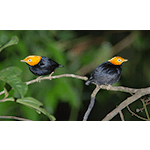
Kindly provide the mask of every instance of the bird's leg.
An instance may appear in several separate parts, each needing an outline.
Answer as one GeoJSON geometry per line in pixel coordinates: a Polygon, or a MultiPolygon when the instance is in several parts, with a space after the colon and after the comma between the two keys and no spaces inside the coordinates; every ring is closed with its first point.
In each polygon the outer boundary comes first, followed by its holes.
{"type": "Polygon", "coordinates": [[[51,77],[54,72],[54,71],[49,75],[49,79],[52,80],[52,78],[51,77]]]}
{"type": "Polygon", "coordinates": [[[37,82],[41,82],[41,77],[43,76],[40,76],[37,78],[36,79],[37,82]]]}

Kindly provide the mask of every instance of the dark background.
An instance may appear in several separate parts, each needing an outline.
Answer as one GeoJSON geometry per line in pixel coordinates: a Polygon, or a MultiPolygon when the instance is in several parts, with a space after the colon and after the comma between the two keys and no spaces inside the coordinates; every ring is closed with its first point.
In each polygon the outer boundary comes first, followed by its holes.
{"type": "MultiPolygon", "coordinates": [[[[96,67],[103,62],[117,55],[129,60],[128,62],[123,65],[123,70],[121,79],[114,85],[119,85],[134,88],[141,88],[148,87],[150,83],[150,69],[149,65],[150,61],[150,31],[123,31],[119,30],[115,31],[93,30],[65,30],[39,31],[28,30],[24,31],[19,30],[15,31],[0,31],[0,46],[12,38],[15,34],[19,39],[19,44],[5,48],[0,54],[0,70],[14,65],[22,70],[21,80],[25,82],[37,78],[29,70],[26,64],[20,62],[20,60],[30,55],[34,55],[47,56],[66,67],[57,69],[53,75],[64,74],[68,73],[71,74],[75,74],[89,76],[96,67]]],[[[96,85],[85,86],[85,81],[73,78],[61,78],[50,81],[46,80],[39,83],[30,84],[26,96],[33,97],[40,101],[44,104],[44,108],[51,114],[55,116],[57,120],[62,121],[75,120],[82,120],[90,101],[90,96],[96,85]]],[[[88,120],[94,121],[98,121],[102,119],[119,104],[131,95],[128,93],[100,90],[96,98],[96,102],[88,120]]],[[[23,105],[12,102],[6,102],[4,103],[0,103],[0,115],[12,115],[34,120],[49,120],[47,116],[38,113],[34,110],[23,105]]],[[[126,120],[141,120],[131,114],[126,108],[122,111],[126,120]]],[[[130,105],[131,110],[135,112],[137,108],[142,108],[143,106],[141,100],[139,100],[130,105]]],[[[0,91],[2,91],[5,83],[0,80],[0,91]]],[[[142,117],[146,117],[144,110],[143,112],[136,113],[142,117]]],[[[120,116],[118,115],[111,120],[120,120],[120,116]]],[[[12,91],[9,96],[16,96],[16,93],[12,91]]],[[[0,96],[1,100],[4,96],[0,96]]],[[[149,110],[149,106],[147,106],[148,112],[149,110]]],[[[6,120],[5,118],[0,120],[6,120]]]]}

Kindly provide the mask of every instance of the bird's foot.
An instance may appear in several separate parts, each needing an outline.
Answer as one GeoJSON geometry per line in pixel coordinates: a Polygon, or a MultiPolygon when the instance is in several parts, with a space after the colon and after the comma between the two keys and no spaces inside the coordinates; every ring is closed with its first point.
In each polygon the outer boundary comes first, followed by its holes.
{"type": "Polygon", "coordinates": [[[111,85],[107,85],[106,89],[109,90],[110,90],[111,85]]]}
{"type": "Polygon", "coordinates": [[[53,71],[49,76],[49,80],[52,80],[52,74],[55,72],[53,71]]]}
{"type": "Polygon", "coordinates": [[[43,76],[38,76],[40,77],[36,78],[36,82],[41,82],[41,77],[43,76]]]}

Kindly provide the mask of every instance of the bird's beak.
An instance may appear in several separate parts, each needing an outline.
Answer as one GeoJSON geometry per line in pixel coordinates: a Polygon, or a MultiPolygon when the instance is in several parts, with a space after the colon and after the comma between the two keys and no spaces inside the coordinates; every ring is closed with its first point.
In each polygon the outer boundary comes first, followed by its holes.
{"type": "Polygon", "coordinates": [[[128,60],[128,59],[124,59],[123,62],[129,61],[128,60]]]}
{"type": "Polygon", "coordinates": [[[20,62],[25,62],[25,60],[20,60],[20,62]]]}

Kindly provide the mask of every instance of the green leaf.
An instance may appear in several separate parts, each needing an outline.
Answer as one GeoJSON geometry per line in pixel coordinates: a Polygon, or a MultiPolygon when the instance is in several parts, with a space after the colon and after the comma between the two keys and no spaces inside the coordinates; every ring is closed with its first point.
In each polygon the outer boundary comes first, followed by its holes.
{"type": "MultiPolygon", "coordinates": [[[[31,97],[23,97],[25,98],[17,99],[16,102],[22,104],[31,108],[35,109],[37,113],[40,113],[38,114],[42,113],[48,117],[51,121],[55,121],[57,119],[52,115],[51,115],[43,108],[40,106],[44,106],[42,105],[44,104],[39,101],[31,97]]],[[[12,97],[8,97],[10,98],[6,98],[5,101],[13,101],[14,103],[15,99],[12,97]]]]}
{"type": "Polygon", "coordinates": [[[5,48],[10,46],[13,45],[17,44],[19,40],[17,36],[13,36],[10,41],[5,44],[4,45],[0,47],[0,52],[5,48]]]}
{"type": "MultiPolygon", "coordinates": [[[[31,97],[25,97],[21,99],[17,99],[16,102],[22,104],[31,108],[35,109],[37,113],[40,113],[38,114],[42,113],[49,117],[50,120],[54,121],[57,119],[52,115],[50,115],[44,108],[40,107],[44,105],[39,101],[31,97]]],[[[13,102],[16,100],[12,97],[8,98],[7,97],[6,101],[13,101],[13,102]]]]}
{"type": "Polygon", "coordinates": [[[6,98],[6,101],[14,101],[16,100],[12,97],[8,97],[10,98],[6,98]]]}
{"type": "Polygon", "coordinates": [[[22,72],[19,68],[15,67],[11,67],[4,69],[0,71],[0,79],[5,80],[8,76],[12,75],[12,74],[17,76],[22,72]]]}
{"type": "Polygon", "coordinates": [[[19,99],[18,98],[16,102],[20,103],[21,104],[25,105],[34,109],[39,113],[41,112],[47,116],[48,116],[50,120],[55,121],[56,120],[54,116],[51,115],[43,108],[40,107],[44,105],[43,104],[37,100],[31,97],[24,97],[26,98],[19,99]]]}
{"type": "Polygon", "coordinates": [[[26,84],[27,83],[22,82],[19,78],[14,75],[12,75],[8,77],[6,81],[7,83],[11,85],[12,88],[20,94],[22,98],[23,98],[27,91],[28,87],[26,84]]]}
{"type": "Polygon", "coordinates": [[[15,67],[10,67],[5,69],[4,68],[1,72],[0,70],[0,80],[1,80],[8,83],[12,88],[20,94],[22,98],[23,98],[23,97],[27,91],[28,87],[26,84],[27,83],[22,82],[17,76],[18,75],[22,72],[21,71],[19,68],[15,67]]]}
{"type": "Polygon", "coordinates": [[[24,97],[26,98],[18,99],[17,98],[17,102],[31,106],[33,106],[34,105],[40,107],[38,106],[43,106],[43,104],[39,101],[31,97],[24,97]]]}

